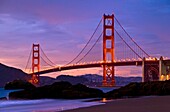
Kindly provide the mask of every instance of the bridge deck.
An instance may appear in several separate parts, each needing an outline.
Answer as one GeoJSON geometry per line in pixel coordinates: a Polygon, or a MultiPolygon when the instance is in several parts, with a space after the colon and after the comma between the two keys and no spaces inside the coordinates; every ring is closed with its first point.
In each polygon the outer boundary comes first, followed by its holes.
{"type": "MultiPolygon", "coordinates": [[[[78,64],[72,65],[62,66],[58,67],[45,70],[40,71],[35,73],[35,74],[39,75],[48,73],[62,71],[76,69],[89,68],[98,67],[102,67],[103,65],[114,66],[142,66],[142,61],[130,61],[126,62],[116,62],[110,63],[112,62],[104,63],[93,63],[89,64],[91,63],[83,64],[78,64]]],[[[152,62],[153,64],[153,61],[157,63],[159,61],[155,60],[157,61],[153,60],[149,60],[151,61],[146,61],[147,63],[152,62]]]]}

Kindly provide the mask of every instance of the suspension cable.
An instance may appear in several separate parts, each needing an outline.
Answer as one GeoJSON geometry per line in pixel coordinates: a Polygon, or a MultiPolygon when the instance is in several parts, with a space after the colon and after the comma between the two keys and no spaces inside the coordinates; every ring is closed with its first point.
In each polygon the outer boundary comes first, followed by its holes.
{"type": "Polygon", "coordinates": [[[90,50],[89,48],[89,50],[81,59],[76,62],[77,63],[78,63],[86,57],[91,51],[97,43],[101,37],[103,33],[104,32],[102,32],[96,41],[91,48],[90,50]]]}
{"type": "Polygon", "coordinates": [[[44,52],[40,46],[40,50],[41,50],[43,54],[46,58],[51,64],[50,65],[52,64],[55,65],[47,56],[44,52]]]}
{"type": "Polygon", "coordinates": [[[31,66],[28,73],[31,73],[31,68],[32,68],[31,66]]]}
{"type": "Polygon", "coordinates": [[[116,29],[115,31],[125,44],[135,53],[138,57],[142,59],[141,55],[140,57],[139,54],[136,53],[130,46],[129,44],[128,46],[128,44],[123,38],[117,31],[116,29]]]}
{"type": "Polygon", "coordinates": [[[134,40],[124,28],[120,23],[116,17],[115,18],[115,19],[118,23],[119,25],[127,35],[131,40],[133,42],[134,42],[135,45],[143,52],[145,52],[143,53],[149,57],[151,56],[143,50],[134,40]]]}
{"type": "Polygon", "coordinates": [[[55,66],[50,64],[46,61],[40,56],[40,57],[42,60],[43,61],[48,65],[52,67],[56,67],[55,66]]]}
{"type": "Polygon", "coordinates": [[[28,66],[29,61],[31,57],[33,48],[32,47],[30,52],[29,55],[26,66],[25,67],[25,71],[24,69],[25,73],[28,66]]]}
{"type": "Polygon", "coordinates": [[[95,30],[90,38],[84,47],[78,54],[77,56],[68,63],[66,65],[70,64],[71,63],[77,59],[82,53],[88,45],[94,36],[97,31],[97,30],[99,27],[103,19],[103,17],[98,24],[95,30]]]}

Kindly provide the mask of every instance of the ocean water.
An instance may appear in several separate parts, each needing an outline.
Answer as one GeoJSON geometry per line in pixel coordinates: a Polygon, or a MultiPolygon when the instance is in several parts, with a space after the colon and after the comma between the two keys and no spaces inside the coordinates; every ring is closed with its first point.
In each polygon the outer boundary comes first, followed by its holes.
{"type": "Polygon", "coordinates": [[[4,88],[0,88],[0,98],[3,97],[9,98],[8,97],[9,93],[15,91],[20,91],[18,90],[4,90],[4,88]]]}
{"type": "Polygon", "coordinates": [[[0,100],[0,112],[54,112],[66,110],[78,108],[83,107],[87,107],[91,106],[105,104],[101,102],[84,102],[84,100],[67,100],[45,99],[41,99],[39,100],[0,100]]]}
{"type": "Polygon", "coordinates": [[[100,89],[101,90],[105,93],[109,92],[116,89],[121,88],[119,87],[95,87],[96,89],[100,89]]]}
{"type": "MultiPolygon", "coordinates": [[[[73,109],[83,107],[87,107],[91,106],[104,104],[104,102],[97,101],[93,102],[86,102],[84,101],[91,100],[93,99],[89,99],[73,100],[68,100],[50,99],[40,99],[38,100],[0,100],[0,112],[55,112],[65,110],[73,109]]],[[[0,98],[3,97],[8,97],[8,94],[13,91],[17,91],[15,90],[5,90],[2,88],[0,88],[0,98]]]]}

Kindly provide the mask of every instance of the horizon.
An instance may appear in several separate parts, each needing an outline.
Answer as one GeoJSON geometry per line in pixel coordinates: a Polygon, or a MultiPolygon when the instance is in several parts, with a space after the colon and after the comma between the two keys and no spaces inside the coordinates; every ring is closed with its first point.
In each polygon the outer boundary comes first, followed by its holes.
{"type": "MultiPolygon", "coordinates": [[[[13,1],[5,0],[0,0],[0,27],[1,31],[0,36],[0,50],[1,54],[0,58],[0,62],[8,66],[10,66],[24,70],[31,49],[32,43],[39,43],[47,55],[54,63],[59,65],[63,65],[75,57],[89,39],[95,28],[97,24],[102,17],[104,13],[109,14],[114,14],[125,28],[128,32],[138,44],[152,56],[160,57],[161,56],[170,57],[170,53],[168,48],[170,40],[169,37],[170,33],[169,31],[170,21],[170,1],[166,0],[148,0],[138,1],[132,0],[126,1],[114,0],[116,1],[108,0],[104,1],[100,0],[96,3],[95,1],[87,0],[81,0],[83,1],[76,0],[72,1],[64,0],[51,1],[45,0],[18,0],[17,2],[13,1]]],[[[142,76],[142,67],[116,67],[116,76],[142,76]]],[[[55,77],[63,73],[73,75],[85,74],[92,73],[102,75],[102,68],[93,68],[91,69],[85,69],[71,70],[63,72],[59,72],[47,74],[48,76],[55,77]]]]}

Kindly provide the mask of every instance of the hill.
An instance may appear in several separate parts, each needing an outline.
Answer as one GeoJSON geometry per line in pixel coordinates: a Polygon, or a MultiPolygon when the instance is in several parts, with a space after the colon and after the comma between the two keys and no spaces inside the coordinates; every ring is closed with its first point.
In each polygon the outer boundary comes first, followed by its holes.
{"type": "MultiPolygon", "coordinates": [[[[93,74],[84,74],[86,75],[75,76],[65,75],[61,75],[57,77],[56,78],[57,81],[67,81],[71,83],[72,84],[76,84],[80,83],[86,85],[95,87],[93,86],[101,86],[103,77],[101,75],[93,74]]],[[[121,77],[117,76],[115,77],[116,85],[119,86],[123,86],[128,84],[132,82],[141,82],[142,80],[142,78],[140,77],[121,77]]]]}
{"type": "Polygon", "coordinates": [[[7,82],[10,82],[14,80],[19,79],[25,80],[29,78],[30,78],[30,76],[22,71],[22,70],[16,68],[10,67],[0,63],[0,87],[4,87],[7,82]]]}
{"type": "MultiPolygon", "coordinates": [[[[41,86],[45,85],[49,85],[57,81],[67,81],[74,85],[80,83],[85,85],[94,87],[97,86],[101,86],[103,77],[99,75],[95,74],[84,74],[86,75],[74,76],[65,75],[61,75],[57,77],[56,78],[56,79],[49,77],[45,76],[41,76],[40,79],[40,84],[41,86]]],[[[32,77],[21,70],[16,68],[10,67],[0,63],[0,87],[4,87],[7,82],[10,82],[17,79],[26,80],[30,79],[32,77]]],[[[123,86],[129,84],[131,82],[141,82],[142,78],[140,77],[120,77],[116,76],[115,79],[117,87],[118,86],[123,86]]]]}
{"type": "Polygon", "coordinates": [[[88,82],[88,79],[82,76],[75,76],[65,75],[61,75],[55,78],[57,79],[55,80],[60,81],[65,81],[69,82],[74,85],[79,83],[84,84],[88,82]]]}
{"type": "MultiPolygon", "coordinates": [[[[20,80],[18,79],[23,80],[27,80],[31,78],[31,76],[19,69],[12,67],[10,67],[0,63],[0,87],[4,87],[7,82],[10,82],[14,80],[20,80]]],[[[41,76],[40,79],[40,85],[47,85],[51,84],[55,82],[55,79],[50,77],[45,76],[41,76]]]]}

